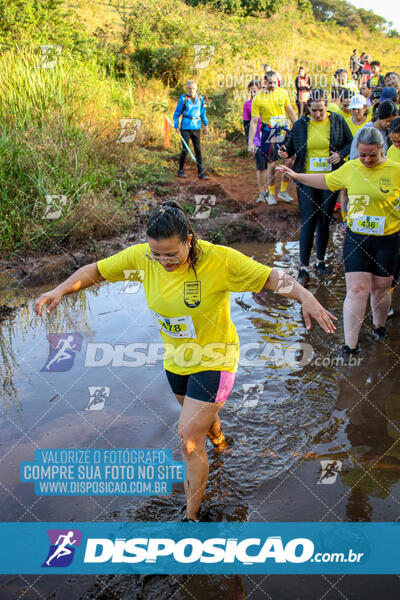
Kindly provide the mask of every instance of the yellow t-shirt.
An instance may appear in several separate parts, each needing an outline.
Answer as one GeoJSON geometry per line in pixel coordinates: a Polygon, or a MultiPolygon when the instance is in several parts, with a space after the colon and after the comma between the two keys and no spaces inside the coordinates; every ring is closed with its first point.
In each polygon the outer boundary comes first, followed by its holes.
{"type": "Polygon", "coordinates": [[[398,148],[394,145],[391,145],[387,153],[387,158],[391,160],[396,162],[400,162],[400,149],[398,148]]]}
{"type": "Polygon", "coordinates": [[[398,164],[390,159],[372,168],[368,168],[362,165],[359,158],[348,162],[335,171],[325,175],[325,181],[331,191],[347,188],[349,200],[348,217],[347,226],[355,233],[379,235],[390,235],[400,230],[400,169],[398,164]]]}
{"type": "Polygon", "coordinates": [[[252,102],[252,110],[251,115],[254,116],[261,117],[262,122],[272,127],[278,118],[280,122],[283,120],[288,121],[285,109],[290,105],[290,101],[288,93],[284,88],[277,88],[272,92],[266,92],[260,91],[254,98],[252,102]]]}
{"type": "Polygon", "coordinates": [[[354,137],[358,131],[360,129],[367,123],[371,120],[371,116],[373,115],[368,113],[366,120],[360,125],[357,125],[352,122],[351,117],[348,121],[347,119],[347,123],[350,129],[353,136],[354,137]]]}
{"type": "Polygon", "coordinates": [[[146,258],[149,247],[148,243],[137,244],[98,262],[97,266],[103,278],[111,282],[130,280],[142,281],[146,295],[146,300],[161,334],[165,349],[164,368],[176,374],[184,375],[209,370],[236,372],[239,356],[239,341],[236,329],[230,317],[230,291],[261,291],[271,272],[271,268],[260,263],[231,248],[213,244],[199,239],[199,246],[202,251],[202,255],[196,269],[197,279],[192,269],[188,270],[187,265],[182,265],[172,272],[167,272],[161,265],[146,258]]]}
{"type": "Polygon", "coordinates": [[[331,166],[326,161],[330,154],[330,119],[327,118],[322,121],[314,121],[310,120],[308,124],[307,143],[307,150],[305,166],[305,172],[307,173],[326,172],[331,171],[331,166]]]}
{"type": "Polygon", "coordinates": [[[352,114],[351,112],[347,113],[346,113],[339,108],[339,111],[338,109],[337,114],[340,114],[345,119],[348,124],[351,118],[352,114]]]}
{"type": "Polygon", "coordinates": [[[338,105],[334,102],[330,102],[327,106],[327,111],[337,113],[339,113],[340,109],[338,105]]]}

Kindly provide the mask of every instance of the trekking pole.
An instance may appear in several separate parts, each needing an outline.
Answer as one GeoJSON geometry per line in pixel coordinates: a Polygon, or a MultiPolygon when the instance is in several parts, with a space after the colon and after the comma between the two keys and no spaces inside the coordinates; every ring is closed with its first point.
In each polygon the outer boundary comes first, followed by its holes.
{"type": "MultiPolygon", "coordinates": [[[[177,132],[179,136],[187,150],[193,161],[197,164],[196,158],[195,157],[188,145],[182,136],[179,132],[177,132]]],[[[173,124],[167,116],[166,118],[170,124],[174,129],[175,131],[175,128],[173,124]]]]}

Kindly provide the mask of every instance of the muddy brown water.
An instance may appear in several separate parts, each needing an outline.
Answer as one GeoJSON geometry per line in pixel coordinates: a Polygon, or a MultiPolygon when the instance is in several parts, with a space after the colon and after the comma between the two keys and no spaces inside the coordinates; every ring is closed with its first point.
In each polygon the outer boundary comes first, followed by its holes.
{"type": "MultiPolygon", "coordinates": [[[[372,341],[370,313],[367,317],[361,334],[362,362],[350,368],[332,362],[342,342],[341,311],[345,291],[341,255],[341,232],[335,230],[328,254],[332,273],[323,283],[314,276],[309,287],[324,305],[339,317],[337,334],[328,337],[315,325],[310,333],[305,331],[298,303],[270,294],[266,303],[249,293],[232,295],[232,314],[242,346],[252,343],[263,349],[258,359],[250,349],[247,355],[248,363],[241,361],[232,395],[221,412],[224,431],[235,439],[232,449],[217,455],[209,445],[210,475],[202,510],[203,520],[278,521],[396,521],[400,514],[400,407],[399,374],[400,336],[397,316],[388,322],[388,339],[384,342],[372,341]],[[322,470],[322,460],[335,461],[337,473],[330,484],[317,483],[327,476],[322,470]],[[312,349],[312,360],[304,365],[302,348],[312,349]],[[285,363],[286,350],[296,344],[299,350],[285,363]],[[252,385],[251,395],[243,394],[252,385]]],[[[176,427],[180,409],[166,382],[161,361],[139,368],[118,366],[84,367],[88,343],[119,344],[161,342],[147,307],[143,290],[125,293],[123,283],[105,284],[64,299],[51,317],[40,319],[33,314],[33,301],[43,289],[19,290],[18,281],[0,280],[0,304],[18,307],[12,314],[5,315],[0,336],[2,394],[0,431],[1,521],[158,521],[179,519],[184,502],[183,487],[176,483],[172,496],[134,497],[42,497],[34,495],[33,484],[19,482],[20,461],[33,460],[35,448],[171,448],[176,459],[180,459],[176,427]],[[70,371],[43,373],[48,354],[47,333],[80,333],[82,343],[70,371]],[[102,410],[87,410],[90,387],[110,388],[102,410]]],[[[87,599],[238,599],[308,600],[346,598],[399,598],[400,578],[392,576],[251,576],[100,576],[1,576],[0,599],[22,598],[87,599]]],[[[298,244],[295,240],[268,245],[238,244],[234,247],[267,264],[293,269],[297,262],[298,244]]]]}

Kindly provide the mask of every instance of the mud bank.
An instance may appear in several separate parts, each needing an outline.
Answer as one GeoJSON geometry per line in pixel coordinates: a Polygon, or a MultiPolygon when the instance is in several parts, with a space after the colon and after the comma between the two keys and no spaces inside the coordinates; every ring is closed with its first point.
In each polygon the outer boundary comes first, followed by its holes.
{"type": "Polygon", "coordinates": [[[148,190],[141,190],[131,201],[137,203],[136,215],[128,231],[112,238],[99,240],[90,239],[75,247],[65,242],[55,247],[52,253],[27,255],[17,254],[0,260],[0,270],[5,276],[0,288],[5,286],[15,288],[28,287],[66,278],[79,267],[120,251],[130,245],[145,241],[145,234],[147,218],[152,209],[167,198],[177,200],[185,209],[199,237],[218,244],[227,245],[238,242],[274,242],[296,232],[300,224],[300,216],[296,202],[289,204],[279,201],[277,205],[256,204],[254,198],[247,199],[248,189],[244,184],[232,190],[227,189],[231,183],[232,178],[218,177],[210,177],[210,180],[200,183],[193,178],[176,183],[171,194],[158,198],[148,190]],[[196,199],[198,197],[215,198],[215,204],[211,207],[209,216],[205,218],[196,217],[196,199]]]}

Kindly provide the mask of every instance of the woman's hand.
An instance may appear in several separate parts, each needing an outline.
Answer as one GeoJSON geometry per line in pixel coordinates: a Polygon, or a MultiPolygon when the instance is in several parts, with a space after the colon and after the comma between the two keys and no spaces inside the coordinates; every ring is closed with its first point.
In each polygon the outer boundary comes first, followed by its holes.
{"type": "Polygon", "coordinates": [[[296,179],[297,175],[297,173],[288,167],[284,165],[277,165],[276,167],[276,171],[281,173],[284,175],[288,176],[291,180],[296,179]]]}
{"type": "Polygon", "coordinates": [[[326,333],[334,333],[336,328],[332,320],[337,320],[336,317],[326,310],[310,292],[308,292],[301,301],[303,314],[307,330],[311,330],[312,324],[311,318],[314,318],[326,333]]]}
{"type": "Polygon", "coordinates": [[[63,294],[56,288],[50,291],[43,294],[35,301],[34,308],[34,312],[40,316],[42,316],[42,309],[43,305],[48,304],[46,312],[48,315],[53,310],[54,310],[62,298],[63,294]]]}
{"type": "Polygon", "coordinates": [[[330,164],[337,164],[341,161],[341,157],[338,152],[335,152],[331,151],[331,154],[327,161],[330,164]]]}

